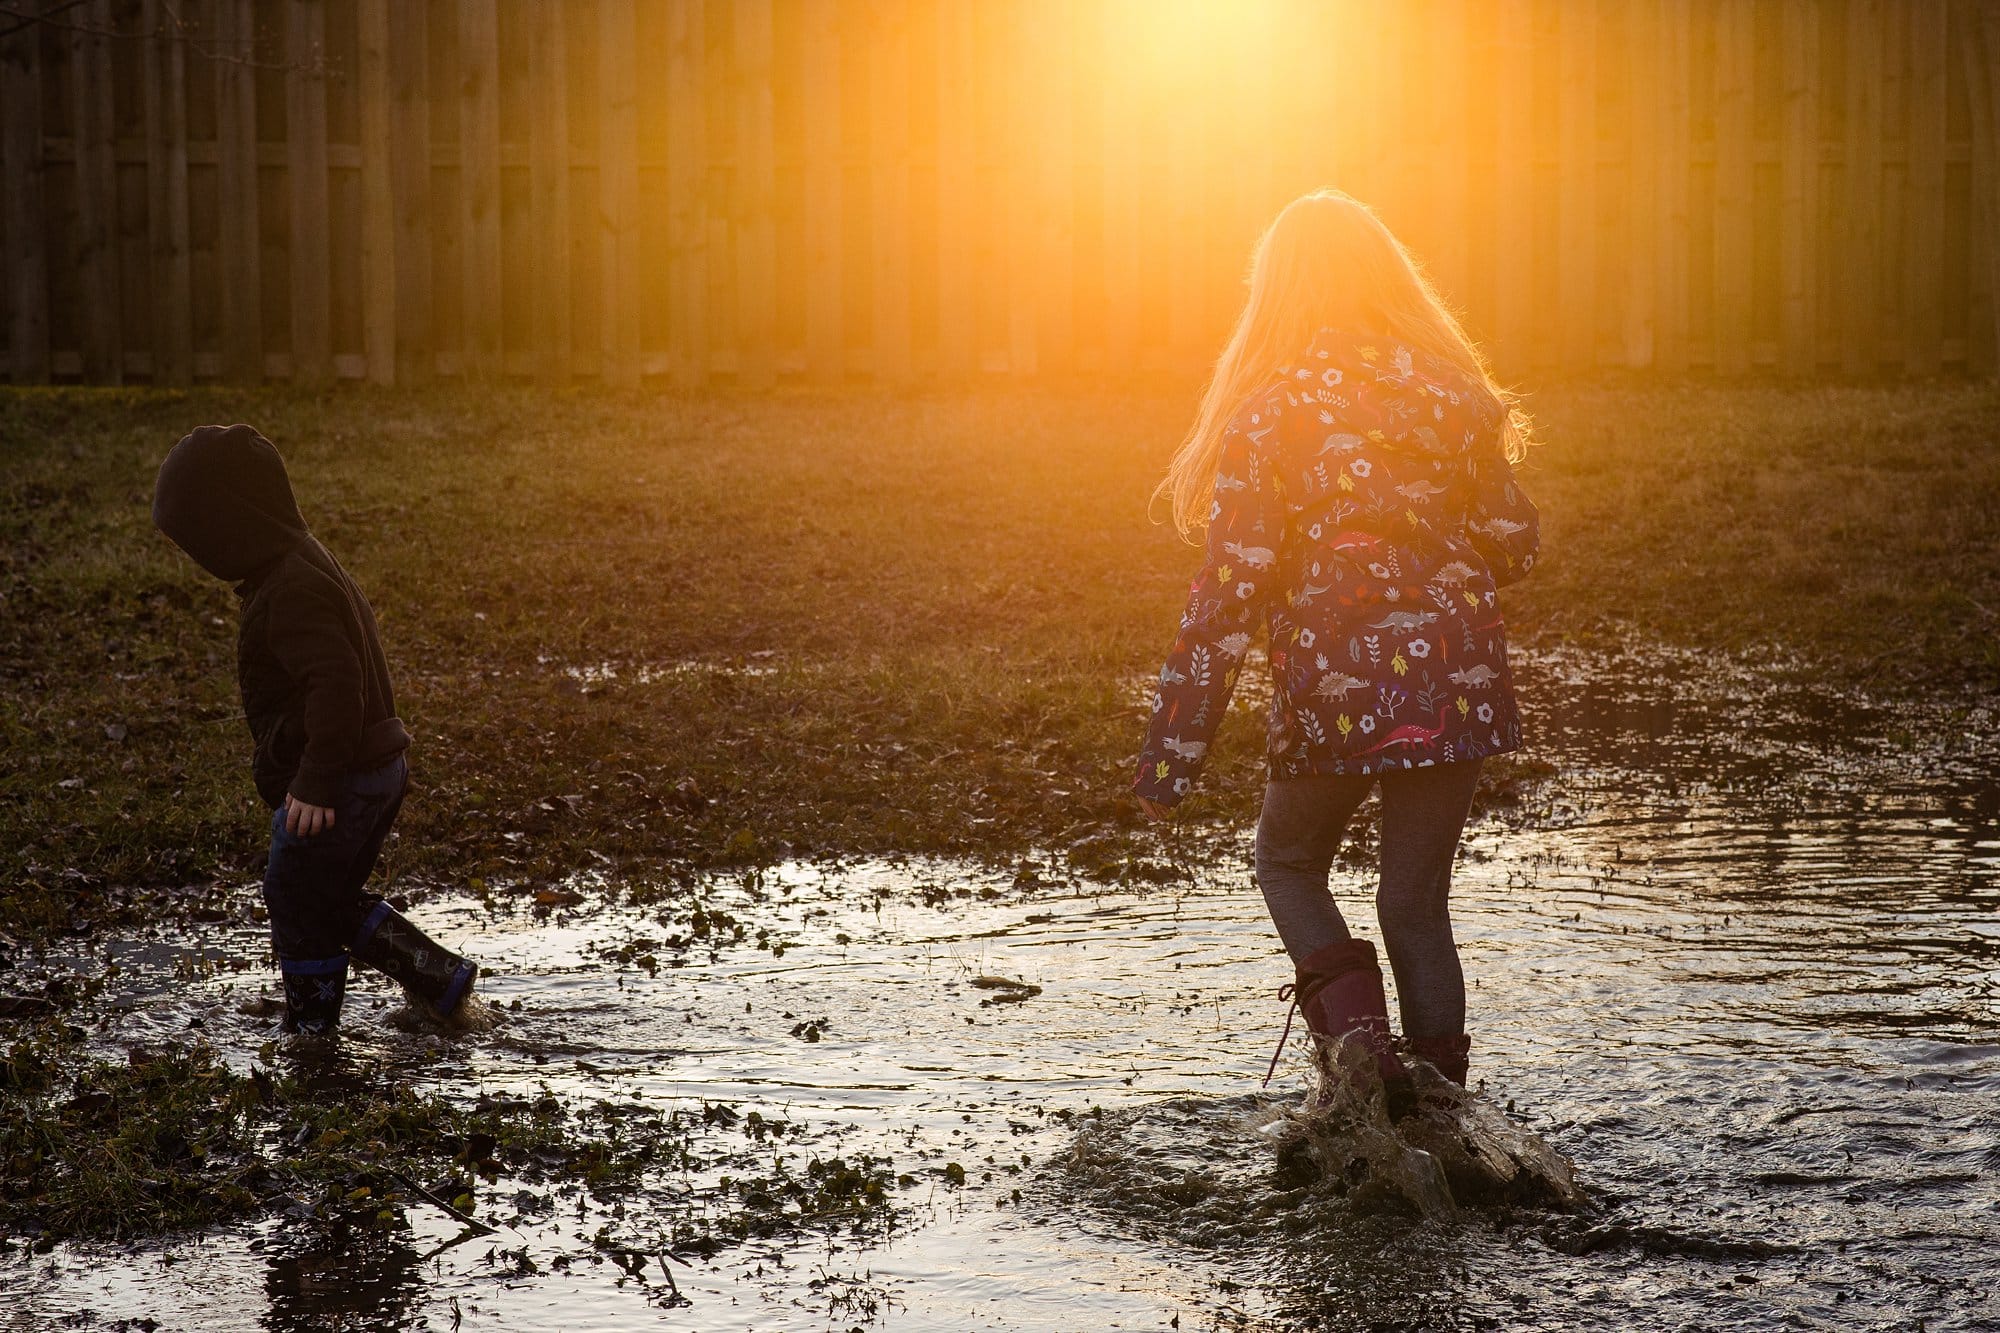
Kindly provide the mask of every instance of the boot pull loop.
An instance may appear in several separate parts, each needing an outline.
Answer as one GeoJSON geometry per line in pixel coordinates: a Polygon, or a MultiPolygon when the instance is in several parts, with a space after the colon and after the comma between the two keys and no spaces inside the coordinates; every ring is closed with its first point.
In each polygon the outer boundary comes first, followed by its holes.
{"type": "Polygon", "coordinates": [[[1282,1001],[1290,999],[1291,1003],[1287,1013],[1283,1033],[1271,1059],[1263,1085],[1268,1088],[1289,1038],[1294,1019],[1300,1010],[1300,1003],[1295,984],[1287,983],[1278,989],[1278,998],[1282,1001]]]}

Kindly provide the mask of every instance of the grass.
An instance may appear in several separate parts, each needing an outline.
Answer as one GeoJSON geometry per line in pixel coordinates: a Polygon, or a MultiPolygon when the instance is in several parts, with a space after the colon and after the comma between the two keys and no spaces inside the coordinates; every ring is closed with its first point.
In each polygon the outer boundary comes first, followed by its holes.
{"type": "MultiPolygon", "coordinates": [[[[9,929],[31,940],[127,915],[199,911],[215,889],[254,878],[263,840],[233,683],[234,598],[151,530],[147,503],[158,458],[192,424],[246,418],[286,453],[305,514],[375,601],[412,731],[416,785],[386,867],[402,884],[535,884],[587,867],[665,886],[706,866],[798,855],[927,851],[1005,857],[1053,848],[1098,876],[1145,874],[1152,864],[1125,791],[1142,718],[1139,688],[1170,636],[1193,554],[1147,517],[1148,492],[1189,411],[1189,393],[790,394],[758,399],[447,389],[418,393],[56,390],[0,394],[0,895],[9,929]]],[[[1990,385],[1729,388],[1604,383],[1554,387],[1534,397],[1545,441],[1523,476],[1546,515],[1545,563],[1507,600],[1516,637],[1532,642],[1650,638],[1717,653],[1773,653],[1806,670],[1892,692],[2000,687],[2000,390],[1990,385]]],[[[1241,717],[1226,728],[1199,811],[1239,820],[1254,808],[1261,727],[1241,717]]]]}

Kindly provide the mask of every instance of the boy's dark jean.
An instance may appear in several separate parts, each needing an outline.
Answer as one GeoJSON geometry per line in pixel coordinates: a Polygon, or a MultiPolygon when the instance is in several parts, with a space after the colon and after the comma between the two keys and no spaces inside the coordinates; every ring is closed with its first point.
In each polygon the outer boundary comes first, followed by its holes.
{"type": "Polygon", "coordinates": [[[288,1031],[326,1033],[337,1023],[344,994],[349,948],[366,914],[380,899],[363,891],[402,803],[409,779],[406,761],[401,755],[379,768],[351,774],[335,807],[334,825],[308,837],[287,832],[285,808],[274,811],[271,843],[263,885],[274,949],[285,984],[288,1031]]]}

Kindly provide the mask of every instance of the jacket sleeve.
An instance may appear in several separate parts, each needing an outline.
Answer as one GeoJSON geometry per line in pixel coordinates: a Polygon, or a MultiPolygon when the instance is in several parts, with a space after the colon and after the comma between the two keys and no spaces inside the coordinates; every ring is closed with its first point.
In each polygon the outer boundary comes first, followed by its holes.
{"type": "Polygon", "coordinates": [[[1470,462],[1471,497],[1466,520],[1467,539],[1488,565],[1496,588],[1517,582],[1532,570],[1539,547],[1539,512],[1520,487],[1496,439],[1473,453],[1470,462]]]}
{"type": "Polygon", "coordinates": [[[1193,583],[1178,635],[1161,671],[1135,786],[1139,795],[1172,806],[1188,794],[1201,771],[1213,736],[1225,710],[1251,640],[1280,584],[1286,509],[1275,459],[1262,442],[1274,424],[1245,413],[1225,432],[1206,535],[1206,560],[1193,583]]]}
{"type": "Polygon", "coordinates": [[[362,664],[348,632],[348,609],[340,591],[321,580],[294,579],[281,591],[283,599],[273,606],[267,629],[269,649],[284,669],[297,682],[302,693],[305,748],[289,792],[303,802],[330,807],[338,802],[363,730],[364,688],[362,664]]]}

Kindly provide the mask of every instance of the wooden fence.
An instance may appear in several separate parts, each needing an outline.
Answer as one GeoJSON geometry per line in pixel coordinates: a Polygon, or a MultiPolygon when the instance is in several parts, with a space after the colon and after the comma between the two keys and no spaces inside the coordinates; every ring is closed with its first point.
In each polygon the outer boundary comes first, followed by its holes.
{"type": "Polygon", "coordinates": [[[1193,369],[1211,354],[1240,301],[1243,261],[1260,225],[1291,195],[1334,183],[1378,204],[1515,376],[1608,368],[1856,374],[1992,371],[1996,355],[1996,124],[2000,18],[1981,0],[555,0],[0,0],[0,351],[14,381],[423,381],[435,376],[698,384],[1193,369]]]}

